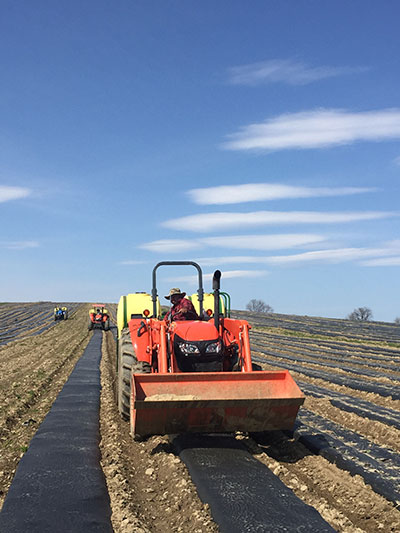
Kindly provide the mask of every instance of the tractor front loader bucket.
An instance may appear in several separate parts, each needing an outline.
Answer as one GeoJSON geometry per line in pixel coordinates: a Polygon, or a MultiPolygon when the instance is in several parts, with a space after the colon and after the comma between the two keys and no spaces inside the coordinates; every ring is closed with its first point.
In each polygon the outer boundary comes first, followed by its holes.
{"type": "Polygon", "coordinates": [[[253,372],[188,373],[164,374],[159,373],[147,374],[133,374],[131,392],[131,435],[144,437],[152,435],[188,432],[257,432],[271,430],[292,429],[299,409],[305,398],[288,371],[258,371],[253,372]]]}

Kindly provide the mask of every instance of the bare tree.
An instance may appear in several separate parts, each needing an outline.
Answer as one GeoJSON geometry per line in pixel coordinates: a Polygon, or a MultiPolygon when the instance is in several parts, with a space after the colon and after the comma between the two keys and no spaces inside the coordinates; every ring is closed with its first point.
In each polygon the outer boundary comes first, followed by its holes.
{"type": "Polygon", "coordinates": [[[396,325],[400,325],[400,317],[396,317],[394,321],[394,322],[396,325]]]}
{"type": "Polygon", "coordinates": [[[349,314],[347,318],[350,320],[355,321],[368,321],[372,319],[372,310],[366,307],[360,307],[355,309],[354,309],[352,313],[349,314]]]}
{"type": "Polygon", "coordinates": [[[246,309],[253,312],[264,313],[264,314],[271,313],[273,312],[273,308],[267,304],[263,301],[261,300],[253,299],[246,305],[246,309]]]}

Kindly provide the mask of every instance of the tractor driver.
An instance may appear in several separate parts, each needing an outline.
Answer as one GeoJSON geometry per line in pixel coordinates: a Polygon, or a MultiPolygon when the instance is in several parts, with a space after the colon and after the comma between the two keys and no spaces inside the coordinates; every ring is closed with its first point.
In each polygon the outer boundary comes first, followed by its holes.
{"type": "Polygon", "coordinates": [[[179,288],[172,288],[169,293],[169,295],[165,296],[166,299],[171,301],[172,306],[169,312],[165,315],[164,320],[168,321],[195,320],[199,320],[197,313],[191,301],[185,298],[186,292],[181,292],[179,288]]]}

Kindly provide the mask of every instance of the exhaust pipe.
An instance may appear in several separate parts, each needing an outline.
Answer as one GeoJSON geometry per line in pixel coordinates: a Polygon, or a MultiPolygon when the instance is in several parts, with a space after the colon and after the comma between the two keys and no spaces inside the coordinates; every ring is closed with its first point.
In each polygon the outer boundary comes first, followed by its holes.
{"type": "Polygon", "coordinates": [[[213,277],[213,281],[214,303],[214,323],[217,330],[219,331],[219,326],[220,304],[220,285],[221,273],[218,269],[214,273],[213,277]]]}

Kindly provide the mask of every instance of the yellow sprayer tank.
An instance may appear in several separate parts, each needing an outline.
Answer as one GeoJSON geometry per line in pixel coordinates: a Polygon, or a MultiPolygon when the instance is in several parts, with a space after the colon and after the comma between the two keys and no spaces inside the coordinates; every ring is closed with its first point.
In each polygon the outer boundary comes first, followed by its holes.
{"type": "MultiPolygon", "coordinates": [[[[123,328],[127,327],[128,323],[131,318],[135,318],[146,317],[143,313],[146,309],[150,312],[149,317],[153,317],[153,303],[151,297],[151,295],[145,292],[138,292],[121,296],[119,302],[117,310],[117,316],[118,338],[123,328]]],[[[157,317],[161,316],[161,311],[159,299],[157,297],[157,317]]]]}
{"type": "MultiPolygon", "coordinates": [[[[211,309],[213,317],[214,311],[214,297],[213,293],[204,293],[203,298],[203,307],[204,311],[211,309]]],[[[192,302],[196,310],[197,314],[200,314],[200,306],[197,292],[188,297],[192,302]]],[[[225,315],[225,306],[222,297],[220,297],[220,313],[225,315]]]]}

